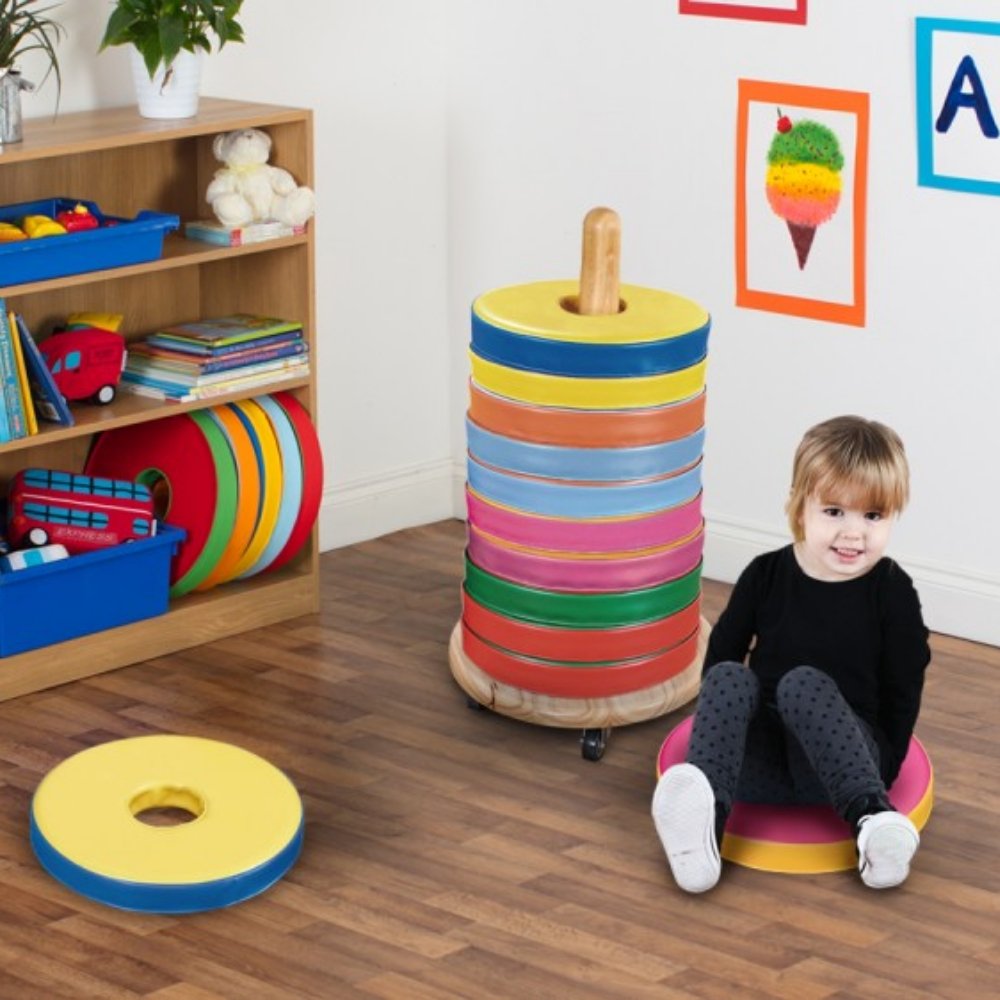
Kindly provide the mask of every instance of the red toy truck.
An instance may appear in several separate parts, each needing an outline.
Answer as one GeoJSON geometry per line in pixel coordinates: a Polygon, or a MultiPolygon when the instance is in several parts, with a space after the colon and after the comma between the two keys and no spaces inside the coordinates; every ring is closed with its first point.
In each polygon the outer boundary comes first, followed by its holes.
{"type": "Polygon", "coordinates": [[[57,332],[39,344],[39,348],[59,390],[67,401],[89,399],[98,404],[108,404],[115,398],[117,387],[126,359],[125,341],[123,335],[95,327],[84,327],[57,332]]]}

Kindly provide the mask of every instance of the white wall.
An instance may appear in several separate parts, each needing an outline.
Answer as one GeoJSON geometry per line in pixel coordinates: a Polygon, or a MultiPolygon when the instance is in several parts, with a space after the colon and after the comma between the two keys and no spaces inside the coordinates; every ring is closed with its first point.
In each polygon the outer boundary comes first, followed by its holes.
{"type": "MultiPolygon", "coordinates": [[[[1000,424],[994,294],[1000,199],[917,188],[914,115],[913,17],[999,18],[991,0],[812,1],[808,28],[679,16],[674,0],[424,0],[296,0],[288,5],[247,0],[247,46],[229,48],[206,66],[205,93],[311,106],[316,112],[320,428],[328,469],[321,537],[325,548],[461,512],[468,303],[493,286],[577,274],[580,221],[589,207],[605,203],[620,212],[624,233],[622,280],[678,291],[702,302],[713,314],[705,475],[709,576],[731,580],[751,555],[786,539],[783,505],[793,447],[807,425],[840,412],[858,412],[890,422],[906,439],[913,469],[913,501],[897,529],[893,551],[917,579],[931,627],[1000,644],[1000,520],[993,510],[1000,488],[995,437],[1000,424]],[[734,308],[733,241],[736,80],[741,77],[866,91],[871,94],[868,324],[862,329],[734,308]]],[[[91,0],[69,0],[58,10],[72,37],[61,49],[66,74],[62,110],[130,102],[124,53],[93,54],[105,20],[91,0]]],[[[30,101],[47,112],[51,85],[30,101]]]]}
{"type": "Polygon", "coordinates": [[[288,5],[249,0],[244,18],[248,42],[208,62],[204,91],[213,95],[310,106],[315,109],[320,427],[327,470],[320,543],[326,548],[451,515],[450,487],[453,471],[449,432],[448,339],[446,327],[447,254],[446,239],[446,9],[443,0],[298,1],[288,5]],[[270,54],[264,57],[255,40],[265,40],[270,54]]]}

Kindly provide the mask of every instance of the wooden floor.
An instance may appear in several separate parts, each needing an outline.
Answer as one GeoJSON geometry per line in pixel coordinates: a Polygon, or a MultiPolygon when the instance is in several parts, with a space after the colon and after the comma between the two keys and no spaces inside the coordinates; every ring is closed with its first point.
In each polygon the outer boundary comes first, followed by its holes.
{"type": "MultiPolygon", "coordinates": [[[[150,997],[159,1000],[338,998],[574,1000],[664,998],[986,998],[1000,995],[1000,650],[938,637],[918,732],[936,764],[937,799],[913,873],[905,887],[880,894],[866,889],[852,873],[786,877],[727,866],[720,886],[705,897],[686,897],[672,886],[648,814],[656,752],[666,730],[688,711],[616,730],[600,763],[583,760],[576,731],[534,726],[468,707],[449,670],[445,651],[458,611],[464,525],[447,521],[323,555],[323,613],[0,705],[0,998],[150,997]],[[227,910],[177,918],[137,915],[94,904],[65,889],[37,867],[26,837],[30,796],[43,775],[66,756],[95,743],[159,731],[199,735],[235,743],[264,755],[291,776],[303,796],[308,826],[302,858],[286,877],[263,896],[227,910]]],[[[713,621],[728,591],[721,584],[706,584],[707,616],[713,621]]]]}

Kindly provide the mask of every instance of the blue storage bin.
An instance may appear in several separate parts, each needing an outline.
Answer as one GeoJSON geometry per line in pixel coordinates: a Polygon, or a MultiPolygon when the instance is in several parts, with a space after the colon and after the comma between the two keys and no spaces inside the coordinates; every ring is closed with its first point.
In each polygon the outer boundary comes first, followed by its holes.
{"type": "Polygon", "coordinates": [[[160,259],[166,233],[180,228],[179,216],[143,210],[133,220],[104,214],[94,203],[80,199],[54,198],[0,207],[0,221],[16,223],[26,215],[44,215],[54,218],[59,212],[72,210],[76,205],[84,205],[102,224],[101,228],[43,237],[0,243],[0,287],[59,277],[160,259]],[[115,225],[104,228],[105,221],[112,221],[115,225]]]}
{"type": "Polygon", "coordinates": [[[154,537],[72,556],[68,558],[12,572],[0,573],[0,658],[161,614],[167,610],[171,560],[187,534],[181,529],[160,522],[154,537]]]}

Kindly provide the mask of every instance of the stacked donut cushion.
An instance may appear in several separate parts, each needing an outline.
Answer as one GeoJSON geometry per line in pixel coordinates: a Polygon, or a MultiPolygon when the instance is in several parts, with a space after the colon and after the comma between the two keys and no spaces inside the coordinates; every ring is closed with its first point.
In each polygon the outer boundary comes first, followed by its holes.
{"type": "Polygon", "coordinates": [[[587,317],[576,312],[573,282],[544,282],[493,290],[473,304],[467,478],[468,535],[461,629],[464,655],[494,680],[531,692],[563,698],[609,698],[662,685],[692,666],[698,654],[702,546],[701,463],[704,441],[705,377],[709,316],[699,305],[674,294],[624,284],[618,313],[587,317]]]}

